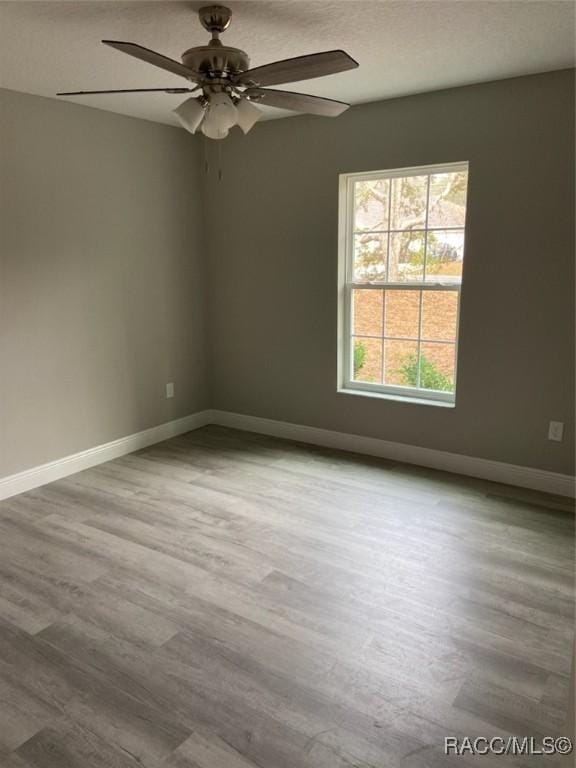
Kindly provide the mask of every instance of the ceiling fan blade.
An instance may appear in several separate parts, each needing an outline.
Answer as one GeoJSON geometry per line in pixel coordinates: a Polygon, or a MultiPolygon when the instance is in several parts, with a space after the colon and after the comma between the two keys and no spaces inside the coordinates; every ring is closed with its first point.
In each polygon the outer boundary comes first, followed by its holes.
{"type": "Polygon", "coordinates": [[[258,88],[250,88],[244,91],[244,95],[256,103],[320,116],[335,117],[341,114],[351,106],[347,103],[305,94],[283,91],[258,88]]]}
{"type": "Polygon", "coordinates": [[[98,94],[130,93],[157,92],[161,92],[173,94],[178,94],[192,92],[197,89],[189,88],[142,88],[138,89],[126,89],[104,90],[77,91],[75,92],[60,92],[55,95],[60,96],[89,95],[98,94]]]}
{"type": "Polygon", "coordinates": [[[258,86],[266,86],[293,82],[320,77],[352,69],[358,67],[358,63],[342,50],[335,50],[302,56],[275,62],[242,72],[233,81],[235,85],[258,86]]]}
{"type": "Polygon", "coordinates": [[[129,42],[106,40],[102,40],[103,43],[113,48],[146,62],[191,80],[197,79],[197,73],[179,62],[137,44],[129,42]]]}

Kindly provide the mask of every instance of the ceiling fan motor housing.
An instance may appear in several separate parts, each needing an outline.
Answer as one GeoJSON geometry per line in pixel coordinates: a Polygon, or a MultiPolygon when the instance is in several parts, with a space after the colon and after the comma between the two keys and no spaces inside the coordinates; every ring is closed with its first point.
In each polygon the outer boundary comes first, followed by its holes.
{"type": "Polygon", "coordinates": [[[246,53],[239,49],[222,45],[219,40],[215,39],[208,45],[189,49],[182,56],[182,63],[187,67],[206,76],[215,78],[228,77],[232,74],[249,69],[249,59],[246,53]]]}

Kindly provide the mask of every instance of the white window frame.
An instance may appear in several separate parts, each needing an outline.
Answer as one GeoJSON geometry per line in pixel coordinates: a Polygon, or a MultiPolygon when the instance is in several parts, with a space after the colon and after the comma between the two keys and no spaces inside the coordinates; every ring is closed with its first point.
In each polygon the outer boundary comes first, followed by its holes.
{"type": "MultiPolygon", "coordinates": [[[[426,404],[454,407],[456,398],[459,339],[461,287],[462,279],[459,283],[449,282],[424,283],[425,273],[421,282],[383,282],[355,283],[353,279],[354,245],[354,182],[398,178],[417,175],[445,173],[463,171],[469,172],[468,161],[447,164],[411,167],[361,173],[347,173],[339,175],[338,317],[338,373],[337,392],[426,404]],[[357,381],[352,380],[352,289],[451,291],[458,294],[458,303],[456,323],[454,389],[449,392],[357,381]]],[[[466,248],[466,222],[464,226],[464,259],[466,248]]],[[[428,232],[428,205],[424,232],[428,232]]],[[[420,324],[422,321],[422,312],[420,306],[420,324]]],[[[444,231],[450,227],[438,227],[444,231]]],[[[420,350],[421,338],[418,342],[420,350]]]]}

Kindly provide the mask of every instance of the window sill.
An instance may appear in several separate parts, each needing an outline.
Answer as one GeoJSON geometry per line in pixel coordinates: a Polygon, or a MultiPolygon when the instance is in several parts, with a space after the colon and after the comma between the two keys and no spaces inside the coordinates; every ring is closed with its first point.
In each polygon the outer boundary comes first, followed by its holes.
{"type": "Polygon", "coordinates": [[[346,388],[337,388],[337,394],[351,395],[399,402],[419,405],[434,406],[451,409],[455,408],[455,402],[446,401],[398,395],[389,393],[375,392],[370,392],[365,390],[346,388]]]}

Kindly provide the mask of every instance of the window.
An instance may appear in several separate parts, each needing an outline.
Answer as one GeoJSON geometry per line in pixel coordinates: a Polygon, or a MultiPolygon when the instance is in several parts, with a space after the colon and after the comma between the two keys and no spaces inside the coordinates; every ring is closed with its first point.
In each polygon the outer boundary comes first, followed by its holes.
{"type": "Polygon", "coordinates": [[[343,174],[340,178],[339,359],[339,390],[452,404],[455,398],[459,307],[464,248],[468,163],[358,174],[343,174]]]}

